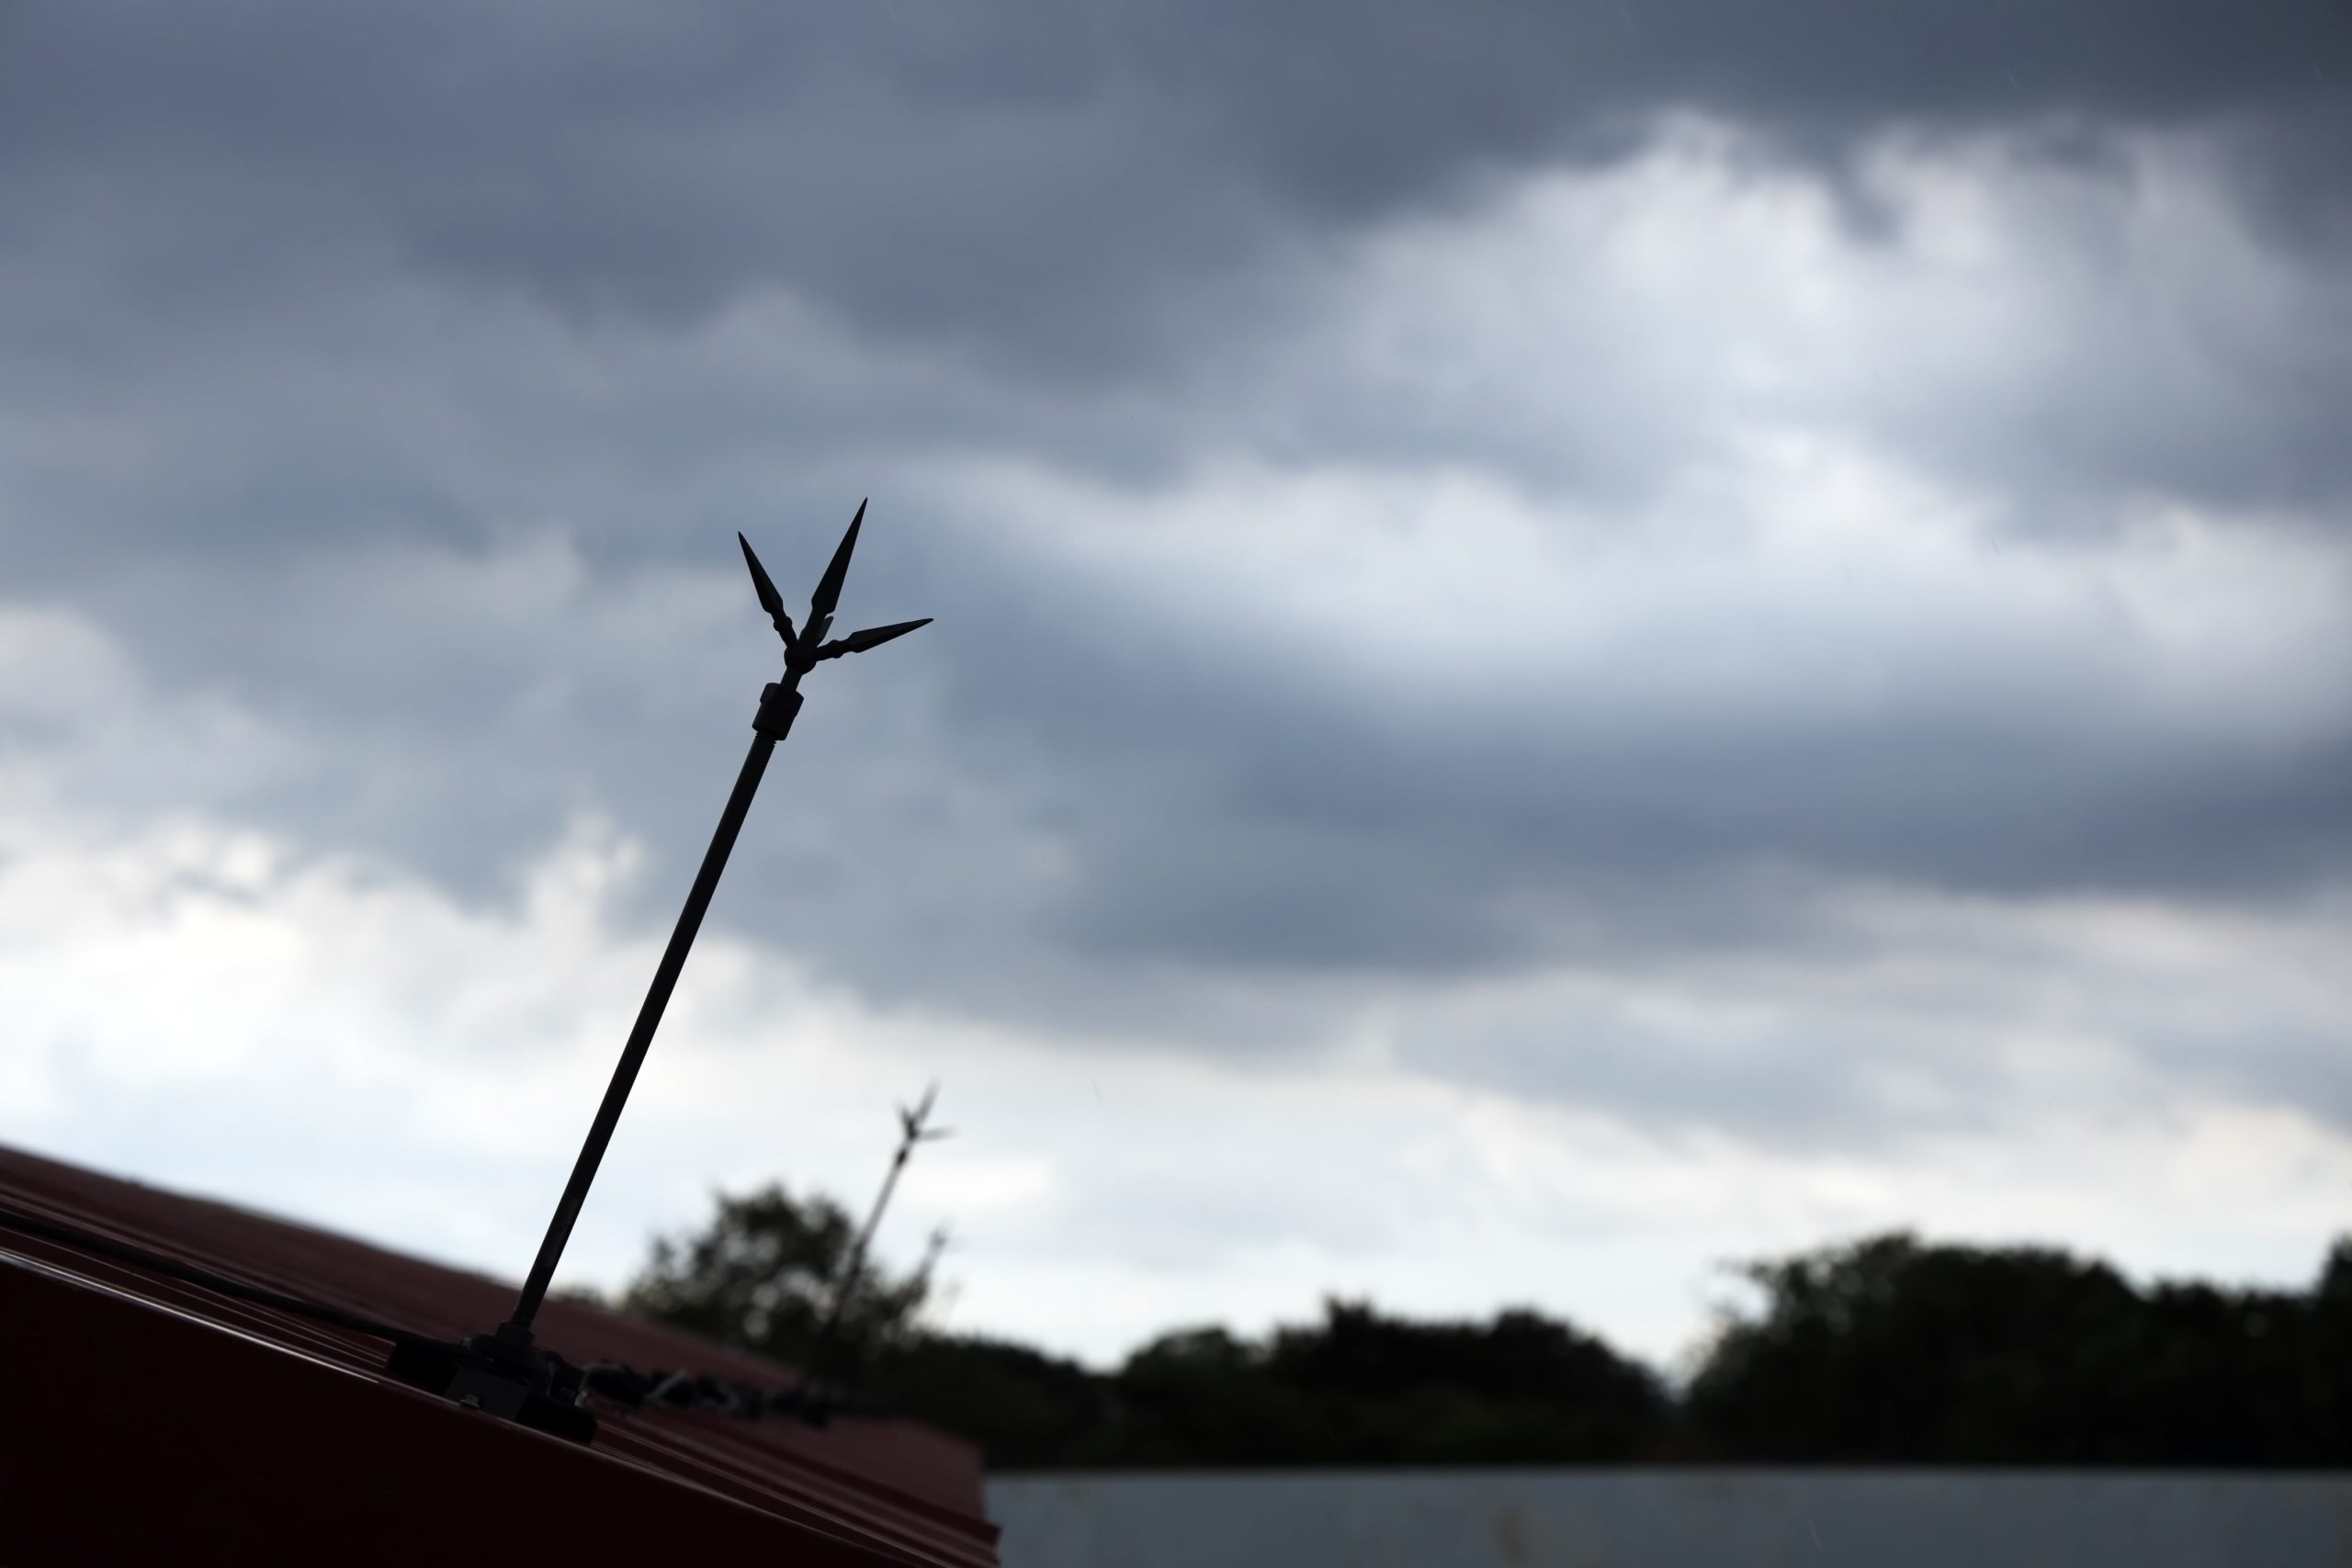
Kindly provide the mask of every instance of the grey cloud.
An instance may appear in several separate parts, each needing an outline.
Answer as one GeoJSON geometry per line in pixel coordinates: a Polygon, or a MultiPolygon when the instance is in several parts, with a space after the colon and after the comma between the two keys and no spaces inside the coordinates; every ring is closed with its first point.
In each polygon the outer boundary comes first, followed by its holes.
{"type": "MultiPolygon", "coordinates": [[[[1813,157],[1883,124],[2308,114],[2351,75],[2342,17],[2322,8],[1591,6],[1284,13],[1146,6],[965,13],[903,0],[892,6],[238,10],[149,15],[19,8],[0,66],[0,330],[10,348],[6,536],[14,592],[88,605],[166,694],[226,693],[309,754],[212,796],[320,850],[359,846],[489,899],[577,807],[606,809],[655,851],[635,915],[658,923],[694,861],[775,651],[740,603],[728,533],[744,526],[785,577],[804,576],[852,501],[902,460],[1016,449],[1151,488],[1205,444],[1529,471],[1603,502],[1639,493],[1698,439],[1674,405],[1694,395],[1595,356],[1576,431],[1508,430],[1411,406],[1396,386],[1351,396],[1309,367],[1261,398],[1235,389],[1311,301],[1317,243],[1525,161],[1625,152],[1648,110],[1688,104],[1739,118],[1813,157]],[[730,340],[725,312],[772,288],[811,302],[808,320],[730,340]],[[574,547],[577,584],[544,593],[514,571],[537,537],[574,547]]],[[[949,503],[881,498],[846,613],[939,615],[938,626],[815,690],[719,911],[882,998],[970,1008],[1079,1035],[1154,1032],[1238,1047],[1311,1043],[1334,1027],[1318,984],[1374,972],[1425,980],[1804,940],[1742,879],[1759,863],[2004,894],[2096,888],[2256,899],[2345,870],[2352,751],[2325,733],[2257,750],[2120,739],[2080,718],[2098,690],[2052,681],[1920,693],[1891,716],[1831,723],[1684,715],[1639,727],[1575,709],[1342,690],[1229,623],[1079,598],[949,503]]],[[[2329,423],[2347,364],[2312,332],[2304,358],[2257,344],[2238,389],[2070,365],[2008,411],[2009,385],[1878,396],[1858,419],[1896,445],[2046,506],[2136,477],[2197,490],[2312,496],[2344,483],[2329,423]]],[[[1708,1092],[1792,1118],[1854,1111],[1824,1067],[1773,1100],[1733,1065],[1708,1092]]],[[[2243,156],[2324,203],[2333,174],[2249,131],[2243,156]]],[[[1601,1041],[1586,1059],[1599,1077],[1639,1085],[1642,1046],[1601,1041]]]]}
{"type": "MultiPolygon", "coordinates": [[[[1319,975],[1501,973],[1563,960],[1621,963],[1647,950],[1788,942],[1781,912],[1737,885],[1758,863],[2010,896],[2085,889],[2254,899],[2346,873],[2352,750],[2321,734],[2263,748],[2118,736],[2078,719],[2099,689],[2061,682],[1920,688],[1915,708],[1831,722],[1792,716],[1643,718],[1580,710],[1574,699],[1430,698],[1333,687],[1250,629],[1217,636],[1027,571],[976,525],[909,506],[876,512],[845,613],[878,620],[930,613],[939,624],[874,659],[825,670],[719,910],[875,993],[992,1010],[1073,1030],[1116,1029],[1138,995],[1181,996],[1185,975],[1245,976],[1261,990],[1319,975]]],[[[351,844],[421,867],[471,899],[504,896],[513,866],[555,840],[573,809],[605,809],[654,848],[637,916],[656,922],[693,863],[775,651],[741,598],[729,541],[714,528],[691,572],[573,557],[553,547],[322,551],[266,571],[246,561],[146,573],[94,594],[165,690],[230,689],[280,734],[308,737],[305,765],[235,787],[219,802],[328,848],[351,844]]],[[[830,540],[836,520],[752,524],[779,574],[805,577],[830,540]]],[[[1268,1003],[1238,1043],[1310,1032],[1298,1014],[1268,1003]]]]}
{"type": "Polygon", "coordinates": [[[808,290],[876,332],[934,333],[1034,363],[1091,364],[1165,349],[1197,315],[1180,305],[1297,228],[1358,221],[1437,197],[1478,170],[1621,151],[1648,112],[1690,106],[1745,120],[1792,146],[1838,147],[1887,123],[1987,124],[2055,112],[2108,120],[2173,122],[2340,100],[2352,75],[2352,22],[2340,5],[2073,4],[1752,6],[1709,0],[1430,6],[1030,4],[980,14],[914,0],[897,7],[412,6],[396,10],[252,5],[224,10],[17,8],[0,85],[0,169],[21,195],[16,225],[119,224],[141,254],[119,260],[133,288],[267,285],[327,252],[388,253],[429,269],[544,294],[586,314],[615,308],[676,321],[766,282],[808,290]]]}
{"type": "MultiPolygon", "coordinates": [[[[102,418],[164,364],[205,372],[192,397],[145,411],[181,469],[183,536],[279,550],[326,525],[482,540],[485,494],[447,470],[478,435],[433,411],[487,393],[501,401],[501,440],[533,425],[587,481],[616,450],[683,474],[751,441],[871,468],[910,439],[1019,443],[1136,480],[1164,475],[1205,432],[1265,448],[1478,459],[1609,502],[1639,496],[1672,468],[1702,410],[1678,378],[1634,372],[1604,335],[1568,421],[1476,402],[1447,416],[1383,386],[1285,385],[1246,353],[1315,309],[1323,242],[1407,209],[1458,206],[1491,175],[1542,160],[1627,152],[1652,110],[1697,106],[1840,165],[1860,134],[1892,125],[2076,123],[2048,157],[2094,154],[2110,121],[2224,123],[2267,207],[2342,212],[2301,126],[2352,91],[2352,21],[2324,7],[1933,6],[1625,5],[1265,13],[1140,5],[965,13],[912,0],[904,7],[781,11],[752,6],[357,9],[249,5],[203,17],[20,6],[0,69],[0,229],[11,361],[49,403],[102,418]],[[626,434],[588,389],[562,397],[566,361],[644,339],[689,335],[766,288],[805,299],[865,354],[918,355],[956,391],[778,374],[653,409],[626,399],[626,434]],[[311,381],[337,353],[359,365],[422,351],[472,368],[478,385],[329,383],[290,428],[279,400],[262,462],[243,411],[270,377],[311,381]],[[462,337],[500,321],[500,361],[462,337]]],[[[1894,385],[1867,389],[1871,426],[1975,481],[1998,475],[2041,527],[2089,513],[2119,481],[2279,504],[2342,495],[2345,481],[2327,417],[2352,374],[2317,330],[2283,344],[2222,314],[2204,328],[2236,377],[2190,374],[2158,353],[2183,303],[2160,293],[2085,334],[2085,358],[1992,389],[1894,385]]],[[[39,448],[23,453],[24,493],[102,532],[138,507],[102,475],[134,453],[72,468],[39,448]]],[[[606,548],[677,538],[675,509],[655,497],[606,548]]]]}

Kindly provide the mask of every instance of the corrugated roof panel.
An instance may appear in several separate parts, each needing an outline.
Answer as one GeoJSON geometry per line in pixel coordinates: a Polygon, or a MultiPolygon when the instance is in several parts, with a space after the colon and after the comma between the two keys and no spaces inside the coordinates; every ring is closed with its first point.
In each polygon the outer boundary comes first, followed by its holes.
{"type": "MultiPolygon", "coordinates": [[[[181,1496],[182,1529],[226,1497],[249,1504],[215,1520],[265,1541],[274,1520],[356,1508],[378,1520],[377,1546],[423,1528],[419,1517],[381,1512],[395,1498],[446,1517],[457,1534],[417,1536],[445,1556],[464,1540],[552,1552],[566,1537],[595,1555],[639,1535],[684,1550],[695,1536],[790,1549],[799,1560],[915,1563],[970,1568],[994,1564],[996,1530],[985,1518],[978,1453],[971,1446],[913,1422],[840,1416],[821,1430],[795,1420],[596,1404],[599,1430],[591,1450],[456,1406],[383,1374],[383,1341],[41,1239],[0,1231],[0,1480],[16,1543],[31,1519],[90,1540],[187,1545],[164,1517],[94,1510],[94,1497],[181,1496]]],[[[514,1287],[230,1206],[172,1194],[0,1147],[0,1206],[100,1235],[197,1269],[450,1339],[495,1325],[513,1301],[514,1287]]],[[[783,1387],[793,1373],[758,1358],[578,1301],[550,1298],[536,1324],[540,1342],[579,1364],[608,1359],[783,1387]]]]}

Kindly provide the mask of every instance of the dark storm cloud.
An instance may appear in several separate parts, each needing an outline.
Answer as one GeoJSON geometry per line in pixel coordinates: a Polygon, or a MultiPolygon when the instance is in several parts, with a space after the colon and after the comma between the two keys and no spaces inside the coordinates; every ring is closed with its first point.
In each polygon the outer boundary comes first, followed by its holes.
{"type": "MultiPolygon", "coordinates": [[[[1655,110],[1706,109],[1833,169],[1868,131],[2061,119],[2094,130],[2041,144],[2052,162],[2087,157],[2103,125],[2230,122],[2278,207],[2335,203],[2341,172],[2284,135],[2352,94],[2352,27],[2342,6],[1931,4],[989,7],[893,0],[851,6],[16,6],[0,28],[0,322],[9,558],[17,590],[89,606],[169,694],[223,691],[319,754],[220,803],[327,848],[359,845],[486,897],[579,807],[603,807],[655,848],[642,912],[658,920],[707,830],[692,778],[722,784],[773,649],[700,583],[734,581],[728,533],[752,531],[783,575],[820,556],[848,502],[905,454],[1015,449],[1149,486],[1181,473],[1187,446],[1272,408],[1298,455],[1475,459],[1600,494],[1632,493],[1697,438],[1693,390],[1591,363],[1578,431],[1516,429],[1306,379],[1253,400],[1202,367],[1303,309],[1318,245],[1535,163],[1626,153],[1655,110]],[[730,349],[727,314],[775,293],[808,311],[730,349]],[[536,518],[576,544],[576,558],[532,555],[536,518]]],[[[1787,940],[1773,911],[1710,880],[1761,861],[1977,889],[2263,890],[2341,868],[2352,761],[2327,738],[2245,749],[2123,743],[2080,732],[2067,691],[2019,693],[2018,709],[1818,723],[1713,715],[1616,730],[1569,705],[1430,705],[1334,686],[1214,615],[1177,620],[1046,577],[938,503],[882,505],[846,613],[939,615],[940,626],[817,694],[723,911],[882,993],[1111,1024],[1199,975],[1465,974],[1649,946],[1787,940]]],[[[2041,510],[2129,479],[2298,497],[2342,490],[2331,416],[2346,361],[2314,345],[2307,363],[2253,355],[2243,401],[2177,400],[2137,366],[1949,406],[1886,388],[1858,420],[2019,488],[2041,510]]]]}
{"type": "MultiPolygon", "coordinates": [[[[104,225],[132,247],[123,283],[164,299],[272,282],[333,251],[388,249],[424,267],[538,292],[587,313],[613,308],[673,320],[709,311],[747,287],[782,280],[883,333],[957,335],[1013,359],[1100,366],[1160,346],[1168,313],[1294,229],[1359,220],[1440,196],[1465,173],[1626,146],[1641,118],[1663,107],[1707,109],[1818,152],[1891,123],[1978,125],[2052,114],[2133,123],[2297,113],[2352,94],[2352,10],[2337,0],[2226,6],[2120,0],[1974,5],[1685,0],[1288,6],[1152,0],[960,8],[932,0],[887,5],[458,6],[16,6],[0,57],[0,165],[18,197],[0,225],[104,225]]],[[[2300,165],[2340,193],[2335,169],[2306,157],[2300,165]]]]}
{"type": "MultiPolygon", "coordinates": [[[[1050,445],[1063,459],[1146,480],[1169,471],[1227,394],[1102,408],[1102,391],[1173,387],[1204,345],[1263,338],[1311,304],[1317,279],[1285,265],[1329,235],[1463,196],[1479,177],[1541,161],[1625,152],[1652,111],[1697,107],[1838,167],[1859,136],[1890,126],[2062,122],[2042,146],[2052,160],[2099,155],[2101,124],[2226,122],[2256,190],[2308,224],[2342,209],[2338,167],[2309,129],[2352,99],[2352,12],[2346,6],[1698,4],[1253,8],[1218,4],[956,7],[893,6],[550,6],[13,7],[0,60],[0,228],[11,381],[101,418],[160,367],[207,367],[207,385],[150,414],[179,432],[180,536],[213,550],[301,548],[321,525],[481,542],[481,504],[445,472],[470,435],[434,410],[481,386],[339,387],[256,463],[240,418],[286,335],[361,362],[392,346],[353,325],[377,279],[544,304],[586,340],[688,331],[745,297],[784,288],[882,348],[963,358],[995,387],[961,397],[773,378],[752,399],[718,395],[612,441],[632,462],[657,446],[678,468],[734,441],[876,457],[913,439],[1050,445]]],[[[2092,388],[2079,373],[2001,388],[1964,422],[1901,384],[1873,390],[1871,418],[1961,470],[2034,489],[2041,526],[2098,508],[2068,487],[2155,483],[2222,499],[2285,502],[2341,494],[2345,481],[2329,418],[2352,377],[2318,330],[2294,364],[2259,344],[2238,388],[2179,387],[2135,364],[2092,388]]],[[[1688,387],[1630,385],[1600,362],[1577,437],[1476,407],[1447,419],[1396,397],[1310,386],[1295,406],[1243,400],[1283,439],[1320,451],[1487,457],[1544,481],[1623,498],[1652,483],[1690,420],[1688,387]]],[[[135,530],[141,506],[111,487],[137,453],[57,453],[51,442],[18,455],[21,491],[85,531],[135,530]]],[[[548,332],[487,373],[518,423],[543,399],[575,431],[595,399],[549,397],[568,350],[548,332]]],[[[606,533],[605,550],[660,553],[709,509],[690,498],[606,533]]],[[[457,310],[406,323],[470,358],[457,310]]],[[[74,547],[30,539],[31,565],[74,547]]]]}
{"type": "Polygon", "coordinates": [[[2073,698],[1989,677],[1981,712],[1956,713],[1946,700],[1836,722],[1793,715],[1634,721],[1580,710],[1574,694],[1532,702],[1510,694],[1437,704],[1402,693],[1346,695],[1288,669],[1277,639],[1237,637],[1204,660],[1168,658],[1166,649],[1203,648],[1199,628],[1160,626],[1076,600],[1024,601],[1019,583],[997,578],[992,635],[959,655],[946,671],[948,710],[977,728],[1021,736],[1079,776],[1064,780],[1073,802],[1123,801],[1113,815],[1075,804],[1063,829],[1087,877],[1057,923],[1060,941],[1112,956],[1175,955],[1209,968],[1357,966],[1387,973],[1515,965],[1566,953],[1605,961],[1653,943],[1786,941],[1789,910],[1700,888],[1706,874],[1777,863],[1974,893],[2088,892],[2252,897],[2352,873],[2352,745],[2324,738],[2267,746],[2096,736],[2073,698]]]}
{"type": "MultiPolygon", "coordinates": [[[[1208,613],[1171,616],[996,548],[987,528],[885,498],[843,612],[865,620],[932,613],[940,625],[883,656],[826,670],[720,910],[882,994],[1113,1029],[1155,967],[1171,1023],[1185,976],[1232,974],[1276,983],[1329,972],[1446,976],[1719,944],[1786,944],[1787,911],[1724,890],[1722,874],[1772,860],[1973,891],[2107,890],[2245,896],[2341,873],[2352,772],[2340,741],[2260,747],[2103,739],[2077,712],[2099,697],[2015,682],[2006,701],[1921,691],[1917,709],[1830,722],[1796,714],[1633,718],[1581,709],[1576,694],[1429,697],[1336,686],[1261,629],[1208,613]]],[[[742,600],[725,525],[745,525],[786,581],[807,578],[842,519],[765,482],[671,516],[679,542],[601,551],[662,513],[659,479],[565,475],[571,443],[516,454],[553,512],[596,521],[580,549],[419,536],[396,548],[288,525],[288,558],[100,556],[71,578],[169,689],[226,689],[284,732],[316,739],[310,764],[222,803],[326,847],[359,846],[418,867],[469,898],[503,897],[517,862],[555,841],[573,808],[606,809],[655,850],[638,913],[656,922],[699,851],[707,811],[691,779],[720,790],[774,649],[742,600]]],[[[373,508],[367,486],[351,484],[334,504],[373,508]]],[[[646,449],[652,475],[680,465],[646,449]]],[[[460,463],[452,488],[480,490],[460,463]]]]}

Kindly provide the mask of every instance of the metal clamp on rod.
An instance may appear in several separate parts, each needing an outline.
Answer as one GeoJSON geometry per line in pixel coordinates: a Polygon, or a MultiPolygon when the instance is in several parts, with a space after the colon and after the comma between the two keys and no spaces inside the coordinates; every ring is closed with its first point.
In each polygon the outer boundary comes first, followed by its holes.
{"type": "Polygon", "coordinates": [[[753,727],[756,731],[773,741],[780,741],[786,739],[804,700],[796,688],[772,682],[764,688],[753,727]]]}

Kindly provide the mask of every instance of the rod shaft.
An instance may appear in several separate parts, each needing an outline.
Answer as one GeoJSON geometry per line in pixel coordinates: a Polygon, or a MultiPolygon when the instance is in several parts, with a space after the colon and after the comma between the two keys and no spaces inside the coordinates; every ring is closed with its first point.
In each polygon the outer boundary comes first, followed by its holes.
{"type": "Polygon", "coordinates": [[[899,1146],[865,1224],[854,1237],[828,1310],[810,1348],[803,1375],[812,1388],[819,1382],[835,1341],[843,1325],[846,1311],[860,1283],[865,1259],[913,1145],[910,1141],[899,1146]]]}
{"type": "Polygon", "coordinates": [[[527,1335],[641,1066],[779,736],[763,728],[757,731],[588,1134],[518,1300],[508,1327],[527,1335]]]}

